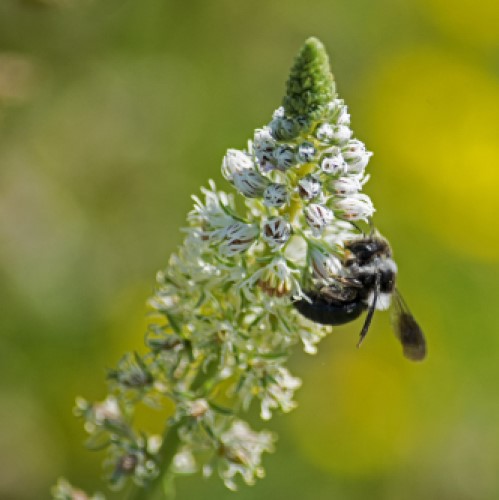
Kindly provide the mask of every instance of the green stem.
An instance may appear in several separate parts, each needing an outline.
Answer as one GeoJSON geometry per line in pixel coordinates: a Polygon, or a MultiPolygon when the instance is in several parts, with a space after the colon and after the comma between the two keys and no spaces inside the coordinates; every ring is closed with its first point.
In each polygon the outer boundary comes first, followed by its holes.
{"type": "Polygon", "coordinates": [[[158,496],[159,488],[167,476],[171,467],[175,455],[178,451],[180,440],[178,433],[179,429],[183,423],[183,420],[180,420],[168,428],[165,432],[162,445],[158,453],[158,468],[161,470],[157,477],[150,482],[146,487],[141,487],[135,486],[133,490],[129,496],[129,500],[152,500],[158,496]]]}
{"type": "MultiPolygon", "coordinates": [[[[158,453],[158,457],[157,464],[160,472],[157,477],[144,487],[135,486],[129,496],[129,500],[153,500],[157,498],[165,498],[164,494],[160,496],[159,491],[160,487],[168,477],[174,457],[181,443],[178,433],[179,430],[185,422],[185,417],[172,425],[166,428],[163,438],[162,444],[158,453]]],[[[191,390],[199,390],[212,378],[213,374],[203,372],[202,363],[198,367],[198,371],[191,384],[191,390]]]]}

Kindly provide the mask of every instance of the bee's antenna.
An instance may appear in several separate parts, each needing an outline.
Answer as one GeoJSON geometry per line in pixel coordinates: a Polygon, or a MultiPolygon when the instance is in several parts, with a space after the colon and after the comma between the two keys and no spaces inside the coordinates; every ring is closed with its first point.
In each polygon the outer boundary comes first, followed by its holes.
{"type": "Polygon", "coordinates": [[[369,308],[363,327],[361,331],[357,345],[357,348],[359,348],[368,332],[375,310],[380,288],[380,273],[376,273],[376,278],[374,290],[374,294],[372,303],[369,308]]]}

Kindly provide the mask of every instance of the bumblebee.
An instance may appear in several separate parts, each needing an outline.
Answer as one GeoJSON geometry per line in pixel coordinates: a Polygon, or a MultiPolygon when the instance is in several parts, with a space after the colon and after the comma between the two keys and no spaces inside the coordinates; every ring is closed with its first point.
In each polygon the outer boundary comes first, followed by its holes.
{"type": "Polygon", "coordinates": [[[359,317],[363,312],[367,312],[357,346],[360,346],[368,332],[376,307],[383,309],[392,301],[393,323],[395,333],[401,343],[405,357],[414,361],[424,360],[426,353],[426,341],[423,333],[396,287],[397,266],[392,257],[392,250],[387,240],[372,230],[371,235],[357,238],[345,243],[345,253],[342,263],[342,271],[334,280],[333,284],[305,291],[306,297],[294,302],[294,307],[305,317],[317,323],[328,325],[339,325],[347,323],[359,317]]]}

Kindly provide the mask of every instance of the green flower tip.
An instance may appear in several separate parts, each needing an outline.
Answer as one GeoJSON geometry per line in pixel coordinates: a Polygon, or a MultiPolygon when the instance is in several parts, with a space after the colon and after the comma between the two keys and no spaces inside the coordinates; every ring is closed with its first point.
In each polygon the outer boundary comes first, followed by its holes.
{"type": "Polygon", "coordinates": [[[324,113],[327,103],[335,98],[335,86],[333,76],[331,72],[328,55],[321,41],[314,37],[310,37],[303,45],[296,58],[288,79],[286,95],[283,100],[283,104],[286,114],[291,117],[304,117],[308,120],[317,120],[324,113]]]}

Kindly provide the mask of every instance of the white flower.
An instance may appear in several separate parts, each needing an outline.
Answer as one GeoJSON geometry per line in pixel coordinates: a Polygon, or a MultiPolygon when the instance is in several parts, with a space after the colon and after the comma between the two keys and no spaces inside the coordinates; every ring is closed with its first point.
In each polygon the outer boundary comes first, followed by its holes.
{"type": "Polygon", "coordinates": [[[317,197],[321,193],[322,189],[322,185],[320,181],[312,175],[307,176],[302,178],[298,183],[298,192],[301,197],[307,201],[317,197]]]}
{"type": "Polygon", "coordinates": [[[221,471],[221,475],[224,482],[227,487],[232,490],[236,490],[237,486],[234,479],[237,474],[240,474],[245,483],[249,485],[254,484],[256,479],[264,476],[264,471],[261,465],[261,457],[264,452],[271,452],[275,449],[273,445],[275,438],[271,433],[266,431],[256,432],[251,429],[246,422],[235,420],[230,429],[222,434],[221,439],[222,447],[220,452],[227,462],[226,469],[221,471]]]}
{"type": "Polygon", "coordinates": [[[358,193],[362,189],[363,183],[358,177],[352,176],[347,177],[342,177],[338,179],[332,180],[328,186],[331,192],[332,192],[338,196],[347,196],[358,193]]]}
{"type": "Polygon", "coordinates": [[[91,496],[82,490],[71,485],[67,480],[60,477],[55,487],[52,488],[52,494],[54,500],[105,500],[105,496],[100,493],[96,493],[91,496]]]}
{"type": "Polygon", "coordinates": [[[197,472],[197,465],[193,454],[189,447],[185,446],[186,447],[181,448],[179,452],[174,455],[173,462],[173,469],[175,473],[182,474],[191,474],[197,472]]]}
{"type": "Polygon", "coordinates": [[[152,454],[154,455],[158,453],[160,449],[163,442],[162,436],[158,435],[152,435],[147,438],[147,451],[152,454]]]}
{"type": "Polygon", "coordinates": [[[210,408],[208,403],[205,398],[200,398],[186,403],[187,411],[188,415],[192,416],[197,418],[202,417],[208,412],[210,408]]]}
{"type": "Polygon", "coordinates": [[[354,139],[349,141],[342,149],[342,154],[344,158],[348,164],[348,171],[351,173],[362,173],[367,165],[372,154],[372,153],[366,150],[364,143],[356,139],[354,139]]]}
{"type": "Polygon", "coordinates": [[[94,416],[96,424],[101,425],[106,421],[118,421],[122,420],[122,414],[117,399],[113,396],[108,396],[105,400],[99,403],[95,403],[93,406],[94,416]]]}
{"type": "Polygon", "coordinates": [[[257,299],[253,292],[256,283],[267,295],[279,297],[287,295],[296,296],[301,296],[302,294],[299,283],[300,271],[296,269],[291,269],[284,257],[280,256],[275,258],[265,266],[259,269],[240,285],[241,289],[250,302],[256,302],[257,299]]]}
{"type": "Polygon", "coordinates": [[[223,228],[230,224],[232,220],[224,207],[228,207],[234,209],[233,197],[221,191],[217,191],[214,181],[210,180],[209,183],[210,189],[200,188],[205,197],[204,203],[196,196],[192,196],[194,203],[194,208],[188,215],[188,221],[204,230],[208,226],[211,228],[223,228]]]}
{"type": "Polygon", "coordinates": [[[259,230],[256,225],[248,224],[239,221],[235,221],[223,230],[223,238],[219,248],[221,254],[225,256],[232,256],[245,251],[253,244],[259,234],[259,230]]]}
{"type": "Polygon", "coordinates": [[[341,212],[343,217],[348,220],[362,220],[367,221],[367,218],[372,216],[375,210],[369,197],[364,194],[354,194],[344,198],[340,198],[335,201],[335,208],[341,212]]]}
{"type": "Polygon", "coordinates": [[[289,198],[289,194],[285,185],[277,183],[271,183],[265,190],[263,194],[264,202],[265,206],[275,207],[279,207],[287,203],[289,198]]]}
{"type": "Polygon", "coordinates": [[[250,364],[250,371],[248,377],[250,383],[257,384],[258,389],[257,395],[261,402],[261,411],[260,415],[263,420],[269,420],[272,416],[272,410],[279,409],[285,413],[289,412],[296,407],[296,402],[293,401],[294,393],[301,385],[301,379],[292,376],[288,370],[275,362],[256,358],[250,364]]]}
{"type": "Polygon", "coordinates": [[[332,175],[343,175],[346,173],[348,166],[344,159],[342,155],[339,147],[334,146],[325,151],[320,164],[320,168],[324,173],[332,175]]]}
{"type": "Polygon", "coordinates": [[[323,249],[313,246],[310,251],[310,263],[312,267],[314,277],[327,284],[339,273],[342,267],[340,260],[336,257],[323,249]]]}
{"type": "Polygon", "coordinates": [[[255,169],[253,161],[251,157],[245,152],[239,150],[233,149],[229,149],[226,154],[223,160],[222,165],[221,171],[224,178],[233,183],[234,174],[240,174],[245,171],[254,171],[255,169]]]}
{"type": "Polygon", "coordinates": [[[312,325],[310,327],[306,326],[301,327],[298,333],[303,344],[304,350],[307,354],[311,354],[312,355],[317,353],[317,345],[322,339],[326,334],[326,328],[322,328],[318,325],[307,320],[300,316],[298,321],[310,323],[312,325]]]}
{"type": "Polygon", "coordinates": [[[320,140],[326,142],[334,142],[343,143],[351,138],[352,132],[347,125],[343,124],[332,125],[328,123],[322,123],[317,129],[315,133],[316,137],[320,140]]]}
{"type": "Polygon", "coordinates": [[[255,170],[245,170],[241,172],[235,172],[232,179],[234,185],[239,192],[245,196],[251,198],[261,197],[266,187],[269,185],[270,181],[255,170]]]}
{"type": "Polygon", "coordinates": [[[280,217],[276,217],[266,221],[263,225],[262,230],[262,237],[272,248],[277,249],[281,248],[289,239],[291,235],[291,225],[284,219],[280,217]]]}
{"type": "Polygon", "coordinates": [[[328,208],[322,205],[316,204],[310,204],[304,209],[306,221],[313,231],[314,235],[319,235],[330,222],[334,219],[334,215],[332,211],[328,208]]]}
{"type": "MultiPolygon", "coordinates": [[[[294,346],[301,342],[306,353],[315,354],[319,341],[332,327],[319,325],[301,315],[293,306],[293,300],[308,298],[302,286],[330,286],[350,273],[336,255],[349,239],[358,237],[358,226],[347,221],[370,218],[374,210],[371,200],[360,192],[367,179],[363,173],[371,155],[362,142],[351,138],[350,115],[342,99],[332,99],[330,103],[315,103],[305,91],[302,104],[303,116],[286,115],[288,107],[276,110],[269,124],[255,131],[246,150],[228,149],[221,164],[222,173],[239,199],[237,206],[233,196],[217,190],[213,181],[195,198],[182,245],[172,256],[165,271],[158,274],[158,288],[150,303],[154,309],[146,338],[147,354],[124,357],[116,370],[110,371],[111,395],[99,404],[78,400],[75,413],[84,419],[93,444],[109,443],[112,484],[118,486],[128,479],[141,486],[160,474],[158,456],[169,444],[136,429],[132,411],[136,404],[162,406],[167,397],[175,401],[175,413],[167,423],[178,436],[178,446],[169,450],[173,473],[190,473],[200,469],[207,475],[217,468],[227,487],[235,489],[238,474],[249,485],[263,476],[262,453],[273,451],[274,436],[267,432],[255,432],[238,417],[257,397],[262,420],[269,420],[275,412],[290,412],[296,405],[295,394],[302,382],[288,371],[286,364],[294,346]]],[[[376,307],[381,308],[388,306],[390,294],[380,294],[376,307]]],[[[66,488],[72,496],[80,491],[66,488]]]]}

